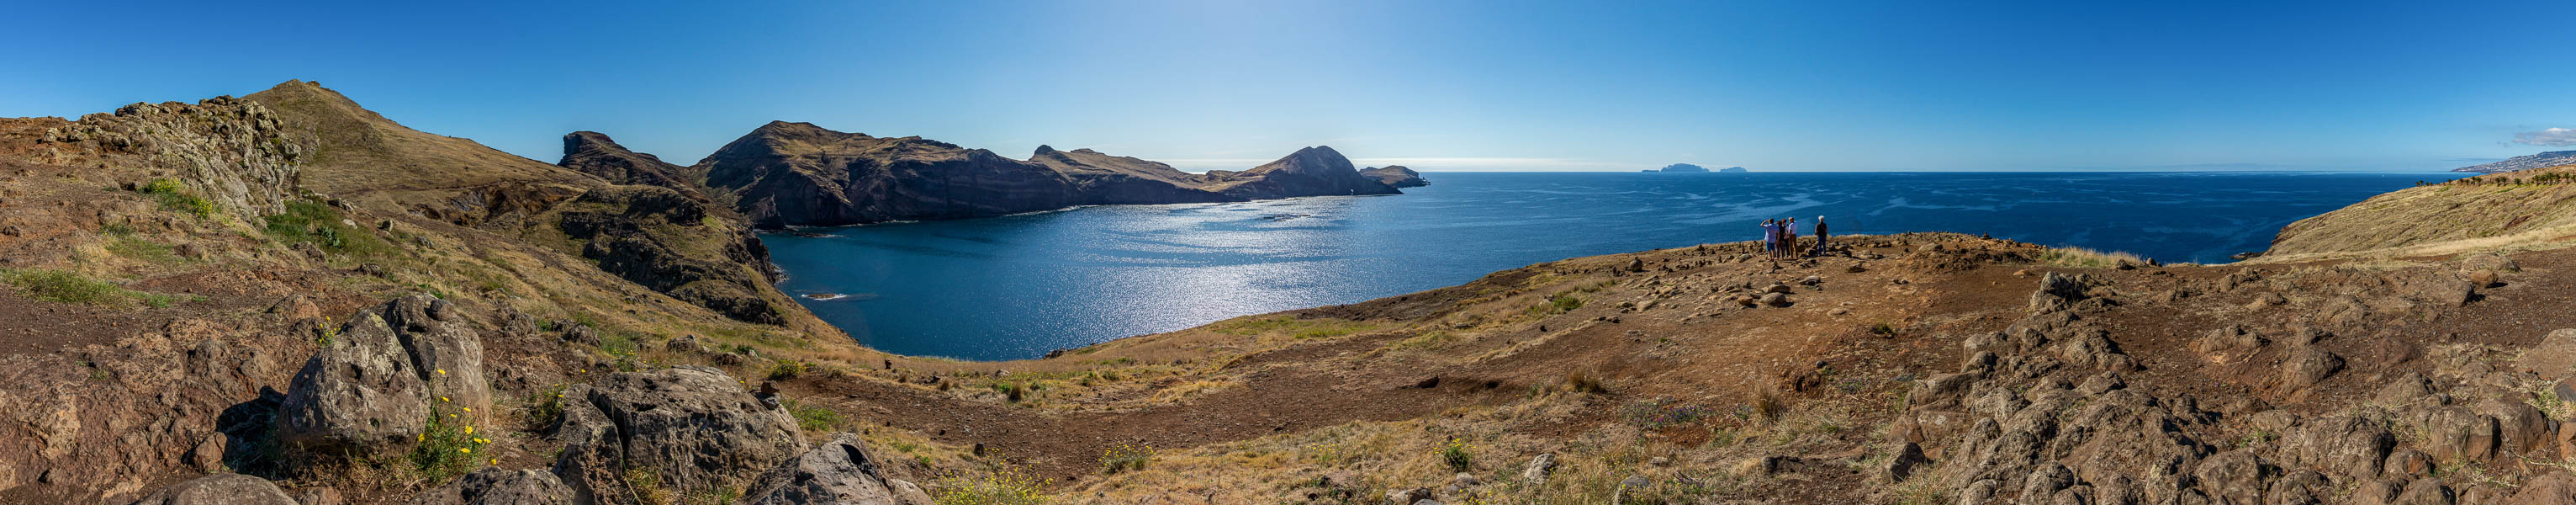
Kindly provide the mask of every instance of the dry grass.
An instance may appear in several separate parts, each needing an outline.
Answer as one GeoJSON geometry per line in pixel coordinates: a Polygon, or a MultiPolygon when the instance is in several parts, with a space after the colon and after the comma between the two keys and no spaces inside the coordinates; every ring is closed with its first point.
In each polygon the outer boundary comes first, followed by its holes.
{"type": "Polygon", "coordinates": [[[2074,268],[2109,268],[2119,266],[2123,261],[2137,264],[2147,264],[2146,259],[2131,253],[2114,251],[2107,252],[2077,247],[2058,247],[2044,250],[2035,261],[2045,265],[2074,268]]]}

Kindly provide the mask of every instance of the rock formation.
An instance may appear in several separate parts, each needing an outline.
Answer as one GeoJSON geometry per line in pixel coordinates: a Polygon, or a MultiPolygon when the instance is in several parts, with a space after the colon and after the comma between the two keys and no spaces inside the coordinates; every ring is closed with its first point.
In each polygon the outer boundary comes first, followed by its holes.
{"type": "Polygon", "coordinates": [[[1657,170],[1649,170],[1652,171],[1670,173],[1705,173],[1710,171],[1705,168],[1697,165],[1684,163],[1678,163],[1663,167],[1657,170]]]}
{"type": "Polygon", "coordinates": [[[1231,202],[1245,199],[1198,188],[1214,182],[1209,176],[1182,172],[1165,164],[1131,157],[1112,156],[1089,149],[1062,151],[1041,145],[1028,161],[1057,171],[1073,183],[1073,189],[1088,204],[1142,204],[1231,202]]]}
{"type": "Polygon", "coordinates": [[[1208,185],[1208,189],[1244,199],[1270,199],[1309,196],[1368,195],[1401,194],[1396,188],[1360,174],[1348,159],[1328,146],[1306,147],[1278,160],[1241,172],[1212,171],[1209,175],[1221,177],[1223,181],[1208,185]]]}
{"type": "Polygon", "coordinates": [[[1373,167],[1360,170],[1361,174],[1394,188],[1418,187],[1428,185],[1427,181],[1420,177],[1419,173],[1406,167],[1398,165],[1383,167],[1373,167]]]}
{"type": "Polygon", "coordinates": [[[369,452],[404,442],[419,434],[432,412],[446,414],[489,405],[491,395],[483,372],[481,340],[443,300],[414,294],[357,314],[325,340],[324,347],[297,373],[279,407],[278,436],[286,443],[308,451],[331,453],[369,452]]]}
{"type": "Polygon", "coordinates": [[[841,433],[833,436],[830,440],[764,473],[750,486],[745,503],[758,505],[825,504],[850,504],[931,505],[930,497],[909,480],[890,475],[894,465],[873,455],[855,434],[841,433]]]}
{"type": "Polygon", "coordinates": [[[588,131],[578,131],[564,135],[564,155],[557,165],[601,178],[615,184],[656,186],[674,190],[701,202],[708,201],[697,184],[688,180],[686,168],[665,162],[652,155],[629,150],[604,134],[588,131]]]}
{"type": "Polygon", "coordinates": [[[754,397],[722,371],[698,367],[681,367],[654,371],[615,373],[598,383],[566,392],[565,412],[555,436],[566,445],[554,468],[586,502],[624,487],[621,478],[627,468],[642,468],[656,472],[666,484],[679,489],[736,489],[760,472],[805,451],[807,447],[785,409],[770,401],[754,397]]]}

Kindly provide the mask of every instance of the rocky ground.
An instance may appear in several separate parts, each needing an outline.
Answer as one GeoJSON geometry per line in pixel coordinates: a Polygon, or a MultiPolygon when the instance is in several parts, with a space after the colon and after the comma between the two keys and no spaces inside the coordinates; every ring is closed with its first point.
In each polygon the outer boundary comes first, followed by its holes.
{"type": "MultiPolygon", "coordinates": [[[[2422,241],[2218,266],[2165,265],[1958,234],[1841,237],[1826,257],[1778,263],[1737,242],[1573,259],[1498,272],[1469,284],[1359,303],[1253,316],[1012,362],[976,363],[890,356],[857,347],[767,285],[768,266],[745,222],[672,166],[593,134],[570,134],[560,167],[402,128],[308,82],[248,97],[134,106],[84,119],[0,119],[0,359],[0,456],[0,503],[1610,503],[2576,503],[2574,398],[2576,253],[2562,237],[2426,250],[2422,241]],[[444,172],[388,172],[440,164],[444,172]]],[[[2347,209],[2323,228],[2387,218],[2347,209]]]]}

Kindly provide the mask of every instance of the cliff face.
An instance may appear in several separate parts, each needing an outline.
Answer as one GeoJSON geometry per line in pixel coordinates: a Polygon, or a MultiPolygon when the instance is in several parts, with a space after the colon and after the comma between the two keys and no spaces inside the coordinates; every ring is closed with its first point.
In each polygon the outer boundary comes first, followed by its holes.
{"type": "Polygon", "coordinates": [[[736,209],[762,227],[847,225],[897,220],[970,218],[1055,209],[1078,204],[1073,191],[1075,185],[1056,171],[983,151],[915,137],[885,138],[827,130],[808,123],[772,122],[716,151],[699,164],[710,188],[733,195],[736,209]]]}
{"type": "Polygon", "coordinates": [[[1397,165],[1384,167],[1373,167],[1360,170],[1360,174],[1387,185],[1395,188],[1418,187],[1428,185],[1427,181],[1420,177],[1419,173],[1404,166],[1397,165]]]}
{"type": "Polygon", "coordinates": [[[2279,232],[2265,256],[2274,258],[2307,254],[2340,254],[2387,250],[2409,250],[2422,253],[2458,252],[2444,248],[2497,247],[2576,234],[2576,185],[2567,181],[2576,177],[2576,164],[2479,176],[2382,194],[2339,210],[2291,223],[2279,232]]]}
{"type": "Polygon", "coordinates": [[[604,134],[588,131],[578,131],[564,135],[564,155],[556,165],[597,177],[616,184],[650,185],[671,189],[704,201],[705,197],[697,184],[687,180],[685,167],[665,162],[653,155],[631,151],[604,134]]]}
{"type": "Polygon", "coordinates": [[[773,122],[721,148],[691,169],[704,174],[705,185],[758,227],[831,226],[903,220],[972,218],[1057,209],[1076,205],[1196,203],[1327,195],[1396,194],[1398,190],[1359,174],[1346,158],[1326,147],[1310,148],[1250,171],[1189,174],[1160,163],[1088,150],[1062,151],[1042,146],[1028,161],[1012,160],[987,151],[914,137],[886,138],[828,130],[808,123],[773,122]]]}
{"type": "Polygon", "coordinates": [[[1402,194],[1396,188],[1360,174],[1348,159],[1328,146],[1306,147],[1280,159],[1244,172],[1210,172],[1224,180],[1209,187],[1228,195],[1249,199],[1266,199],[1314,196],[1402,194]]]}

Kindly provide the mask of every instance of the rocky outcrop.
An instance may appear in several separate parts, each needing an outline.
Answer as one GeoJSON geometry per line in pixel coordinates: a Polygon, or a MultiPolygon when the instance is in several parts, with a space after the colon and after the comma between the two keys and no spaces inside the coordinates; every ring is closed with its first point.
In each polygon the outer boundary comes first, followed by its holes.
{"type": "Polygon", "coordinates": [[[1392,187],[1399,188],[1426,186],[1428,182],[1422,178],[1419,173],[1406,167],[1398,165],[1383,167],[1372,167],[1360,170],[1360,174],[1392,187]]]}
{"type": "Polygon", "coordinates": [[[667,487],[683,490],[736,489],[759,473],[806,450],[795,424],[783,407],[747,393],[732,377],[714,369],[687,366],[654,371],[618,373],[575,391],[567,391],[564,417],[554,434],[565,446],[553,470],[571,486],[580,502],[629,502],[621,476],[626,469],[642,469],[656,473],[667,487]]]}
{"type": "Polygon", "coordinates": [[[650,289],[711,310],[737,320],[768,324],[783,324],[794,304],[768,285],[774,281],[766,248],[749,229],[735,221],[716,217],[718,211],[703,200],[670,188],[644,185],[620,185],[591,190],[553,212],[554,227],[578,243],[577,254],[594,262],[600,269],[650,289]]]}
{"type": "Polygon", "coordinates": [[[889,462],[879,460],[855,434],[841,433],[824,443],[762,474],[749,488],[744,503],[757,505],[866,504],[930,505],[931,500],[916,484],[888,474],[896,467],[889,462]]]}
{"type": "Polygon", "coordinates": [[[1214,171],[1209,174],[1226,180],[1208,188],[1236,197],[1250,199],[1267,199],[1312,196],[1369,195],[1401,194],[1396,188],[1360,174],[1348,159],[1328,146],[1306,147],[1283,158],[1243,172],[1214,171]]]}
{"type": "Polygon", "coordinates": [[[491,393],[483,372],[480,338],[447,302],[423,295],[411,295],[359,313],[327,338],[325,346],[297,373],[279,407],[278,435],[283,442],[310,451],[330,453],[362,453],[406,442],[420,432],[435,409],[454,407],[458,410],[489,405],[491,393]]]}
{"type": "Polygon", "coordinates": [[[574,501],[573,490],[554,474],[544,470],[530,469],[508,470],[487,466],[443,486],[423,492],[412,499],[413,505],[571,505],[574,501]]]}
{"type": "Polygon", "coordinates": [[[1669,173],[1706,173],[1711,171],[1707,168],[1692,164],[1681,163],[1668,165],[1659,169],[1649,171],[1669,173]]]}
{"type": "Polygon", "coordinates": [[[278,115],[256,101],[220,96],[190,104],[175,102],[130,104],[110,113],[89,114],[65,128],[48,130],[41,142],[57,149],[122,158],[125,166],[138,166],[165,174],[215,205],[209,210],[230,213],[248,222],[257,222],[258,216],[283,212],[285,203],[296,196],[306,146],[288,137],[278,115]]]}
{"type": "Polygon", "coordinates": [[[619,144],[605,134],[588,131],[577,131],[564,135],[563,157],[556,165],[598,177],[615,184],[656,186],[673,190],[701,202],[708,201],[697,184],[687,179],[686,168],[665,162],[650,154],[634,152],[619,144]]]}
{"type": "Polygon", "coordinates": [[[154,492],[134,502],[134,505],[298,505],[297,501],[266,479],[240,474],[218,473],[178,483],[154,492]]]}

